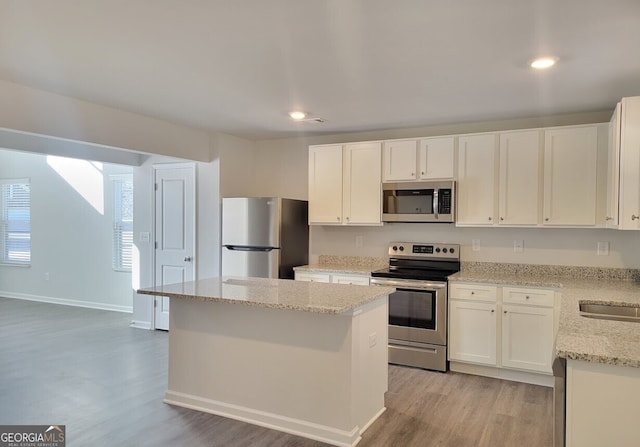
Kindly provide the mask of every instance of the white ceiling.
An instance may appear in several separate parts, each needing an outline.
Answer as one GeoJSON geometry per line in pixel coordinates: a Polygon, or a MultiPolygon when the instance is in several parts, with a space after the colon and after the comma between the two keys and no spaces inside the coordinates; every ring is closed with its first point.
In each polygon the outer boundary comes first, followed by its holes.
{"type": "Polygon", "coordinates": [[[0,0],[0,79],[204,129],[258,139],[290,136],[420,126],[612,109],[620,97],[640,95],[640,0],[158,0],[0,0]],[[533,72],[526,63],[538,54],[551,54],[561,58],[557,67],[547,72],[533,72]],[[327,120],[324,124],[291,122],[286,113],[296,107],[327,120]]]}

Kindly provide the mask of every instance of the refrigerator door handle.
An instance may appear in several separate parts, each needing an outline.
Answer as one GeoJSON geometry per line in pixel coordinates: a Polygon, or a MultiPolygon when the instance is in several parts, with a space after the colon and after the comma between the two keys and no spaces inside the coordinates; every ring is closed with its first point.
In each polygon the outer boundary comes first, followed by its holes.
{"type": "Polygon", "coordinates": [[[268,252],[272,251],[275,247],[253,247],[243,246],[229,245],[225,245],[225,246],[228,250],[235,251],[249,251],[268,252]]]}

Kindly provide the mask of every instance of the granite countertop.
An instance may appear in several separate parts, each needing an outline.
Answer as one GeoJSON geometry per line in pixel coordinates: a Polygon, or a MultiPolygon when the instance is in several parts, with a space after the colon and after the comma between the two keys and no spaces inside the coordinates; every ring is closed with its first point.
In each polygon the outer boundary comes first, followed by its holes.
{"type": "Polygon", "coordinates": [[[382,258],[359,256],[344,256],[320,255],[317,263],[303,266],[294,267],[294,271],[301,271],[315,273],[331,273],[344,274],[365,275],[369,276],[372,271],[388,267],[388,259],[382,258]]]}
{"type": "Polygon", "coordinates": [[[640,307],[640,281],[637,277],[637,273],[622,269],[611,269],[611,273],[604,269],[582,268],[567,268],[572,277],[550,276],[544,270],[551,266],[541,266],[541,268],[518,268],[514,270],[507,268],[464,270],[451,276],[449,280],[534,287],[541,287],[561,289],[562,298],[560,307],[559,324],[555,348],[557,356],[568,359],[640,368],[640,322],[628,322],[589,318],[579,315],[579,302],[604,304],[603,303],[640,307]]]}
{"type": "Polygon", "coordinates": [[[262,278],[221,277],[141,289],[137,293],[158,296],[166,296],[171,298],[230,303],[279,309],[283,309],[330,314],[340,314],[357,308],[365,304],[392,293],[395,289],[389,287],[333,284],[262,278]]]}

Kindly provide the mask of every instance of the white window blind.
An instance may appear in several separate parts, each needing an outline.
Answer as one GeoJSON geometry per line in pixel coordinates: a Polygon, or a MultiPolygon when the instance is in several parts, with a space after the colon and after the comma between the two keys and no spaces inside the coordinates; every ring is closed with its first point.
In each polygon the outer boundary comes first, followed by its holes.
{"type": "Polygon", "coordinates": [[[133,182],[132,175],[124,174],[110,176],[113,184],[114,213],[113,236],[113,249],[112,266],[114,270],[121,271],[131,271],[132,266],[133,232],[133,182]]]}
{"type": "Polygon", "coordinates": [[[30,183],[28,179],[0,179],[0,263],[29,265],[31,260],[31,236],[30,203],[30,183]]]}

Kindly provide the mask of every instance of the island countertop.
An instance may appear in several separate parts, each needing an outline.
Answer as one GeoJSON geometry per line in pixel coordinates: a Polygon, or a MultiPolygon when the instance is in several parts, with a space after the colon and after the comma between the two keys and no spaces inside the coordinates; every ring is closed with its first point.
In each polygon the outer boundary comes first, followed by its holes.
{"type": "Polygon", "coordinates": [[[194,281],[160,286],[138,290],[139,294],[165,296],[170,298],[231,303],[279,309],[295,310],[315,313],[340,314],[357,308],[363,305],[392,293],[395,289],[390,287],[350,285],[325,283],[307,282],[279,279],[234,277],[217,277],[194,281]]]}

